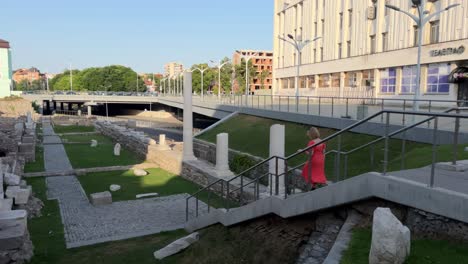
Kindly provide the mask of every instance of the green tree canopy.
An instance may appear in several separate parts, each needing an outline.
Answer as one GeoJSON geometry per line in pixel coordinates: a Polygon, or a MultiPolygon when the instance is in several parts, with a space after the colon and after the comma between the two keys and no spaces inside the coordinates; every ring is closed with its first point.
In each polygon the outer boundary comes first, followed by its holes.
{"type": "MultiPolygon", "coordinates": [[[[109,91],[137,91],[137,81],[138,83],[138,91],[141,92],[146,91],[143,78],[141,76],[137,76],[137,73],[128,67],[117,65],[110,65],[112,66],[87,68],[81,71],[75,70],[72,71],[73,75],[73,91],[103,91],[107,86],[109,91]]],[[[65,70],[64,72],[55,76],[49,83],[51,90],[70,90],[70,70],[65,70]]]]}

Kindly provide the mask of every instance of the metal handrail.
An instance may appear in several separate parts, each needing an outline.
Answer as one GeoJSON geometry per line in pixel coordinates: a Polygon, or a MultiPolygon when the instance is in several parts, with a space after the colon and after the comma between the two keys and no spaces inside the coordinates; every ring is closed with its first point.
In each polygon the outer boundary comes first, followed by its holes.
{"type": "MultiPolygon", "coordinates": [[[[188,218],[188,201],[194,196],[197,200],[198,205],[198,199],[196,196],[200,193],[207,190],[214,185],[223,182],[227,184],[226,198],[229,198],[230,191],[229,190],[229,184],[234,180],[245,176],[243,175],[274,159],[279,160],[283,160],[285,163],[289,160],[298,156],[319,145],[341,136],[343,134],[381,115],[387,114],[387,125],[390,114],[396,114],[420,116],[431,116],[431,118],[426,119],[410,126],[400,129],[392,133],[386,133],[385,137],[377,139],[367,144],[374,144],[381,140],[390,138],[392,136],[405,131],[423,123],[427,122],[433,119],[436,119],[440,117],[457,118],[464,118],[468,119],[468,115],[459,114],[449,114],[451,111],[468,109],[468,107],[460,107],[458,108],[452,108],[441,113],[433,112],[410,111],[392,110],[383,110],[353,124],[327,137],[322,140],[286,157],[273,156],[260,162],[254,166],[242,172],[228,181],[221,179],[214,182],[196,192],[187,198],[187,220],[188,218]]],[[[237,191],[250,184],[256,182],[260,179],[271,173],[267,173],[249,182],[244,185],[241,181],[241,186],[233,191],[231,192],[237,191]]],[[[274,176],[278,179],[281,176],[286,175],[294,169],[296,169],[301,166],[299,165],[290,170],[287,169],[286,163],[286,168],[285,172],[274,176]]],[[[347,154],[347,152],[343,152],[340,150],[335,150],[331,151],[338,154],[347,154]]],[[[431,187],[433,184],[433,177],[431,177],[431,187]]],[[[287,197],[287,191],[284,196],[287,197]]],[[[197,215],[198,213],[198,206],[197,207],[197,215]]],[[[241,198],[242,200],[242,193],[241,198]]]]}

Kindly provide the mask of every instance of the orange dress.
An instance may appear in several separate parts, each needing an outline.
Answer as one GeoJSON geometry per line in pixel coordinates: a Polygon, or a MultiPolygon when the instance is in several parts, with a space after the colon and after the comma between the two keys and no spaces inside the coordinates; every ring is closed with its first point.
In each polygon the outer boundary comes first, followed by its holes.
{"type": "MultiPolygon", "coordinates": [[[[326,144],[322,143],[312,148],[313,153],[309,160],[305,164],[302,171],[302,175],[306,182],[314,185],[318,183],[321,184],[326,184],[327,180],[325,174],[325,154],[326,144]]],[[[307,144],[310,146],[315,144],[314,140],[312,140],[307,144]]]]}

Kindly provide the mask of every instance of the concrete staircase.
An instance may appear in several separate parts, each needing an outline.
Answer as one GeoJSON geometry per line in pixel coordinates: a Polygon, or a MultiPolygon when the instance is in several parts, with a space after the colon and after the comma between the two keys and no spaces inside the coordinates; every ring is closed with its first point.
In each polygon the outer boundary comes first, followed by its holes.
{"type": "Polygon", "coordinates": [[[287,218],[331,208],[374,197],[379,198],[422,210],[432,213],[468,223],[468,194],[440,188],[431,188],[423,183],[389,175],[385,176],[373,172],[368,173],[310,192],[293,195],[285,199],[277,197],[268,197],[228,211],[224,209],[217,209],[186,222],[185,229],[190,232],[207,227],[214,224],[220,223],[225,226],[229,226],[270,214],[275,214],[283,218],[287,218]]]}

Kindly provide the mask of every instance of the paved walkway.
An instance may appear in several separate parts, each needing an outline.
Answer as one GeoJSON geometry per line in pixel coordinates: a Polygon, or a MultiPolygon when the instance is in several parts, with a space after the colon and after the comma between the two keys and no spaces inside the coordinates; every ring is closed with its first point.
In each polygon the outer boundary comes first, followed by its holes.
{"type": "MultiPolygon", "coordinates": [[[[58,200],[64,226],[65,238],[67,248],[77,247],[104,242],[124,239],[158,233],[164,231],[176,230],[184,227],[187,194],[181,194],[158,198],[154,198],[130,201],[115,202],[110,205],[99,206],[95,207],[90,204],[87,197],[78,180],[75,176],[47,177],[48,198],[58,200]]],[[[46,118],[43,122],[44,138],[44,154],[46,171],[68,170],[72,169],[64,148],[60,142],[60,138],[54,132],[49,122],[46,118]]],[[[202,202],[200,206],[205,206],[202,202]]]]}
{"type": "MultiPolygon", "coordinates": [[[[439,169],[436,168],[435,172],[434,181],[434,187],[436,187],[466,194],[468,194],[468,171],[460,172],[451,171],[439,169]]],[[[422,168],[406,170],[394,172],[390,172],[389,175],[395,176],[427,184],[430,185],[431,166],[427,166],[422,168]]],[[[458,161],[467,164],[468,164],[468,161],[458,161]]]]}

